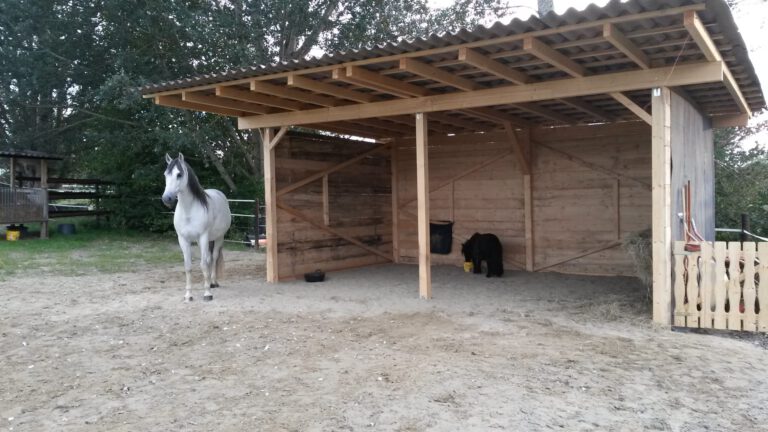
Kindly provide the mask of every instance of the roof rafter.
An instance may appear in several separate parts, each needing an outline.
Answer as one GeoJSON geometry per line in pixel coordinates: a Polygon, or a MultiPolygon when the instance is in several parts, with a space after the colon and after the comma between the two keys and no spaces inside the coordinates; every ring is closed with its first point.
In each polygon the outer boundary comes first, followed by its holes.
{"type": "Polygon", "coordinates": [[[204,94],[197,92],[184,91],[182,94],[182,101],[188,102],[220,108],[229,109],[242,112],[256,114],[266,114],[277,111],[261,105],[255,104],[232,100],[204,94]]]}
{"type": "Polygon", "coordinates": [[[216,96],[240,101],[254,103],[290,110],[299,110],[310,107],[305,104],[291,100],[270,96],[231,86],[218,86],[215,90],[216,96]]]}
{"type": "Polygon", "coordinates": [[[282,113],[248,117],[239,119],[239,127],[243,129],[348,120],[370,117],[382,117],[420,112],[459,110],[496,105],[512,104],[624,91],[643,90],[661,85],[676,86],[723,81],[723,62],[707,62],[677,65],[676,67],[665,67],[634,71],[613,73],[595,76],[565,79],[517,86],[513,85],[509,86],[465,92],[460,92],[429,96],[376,102],[363,105],[343,106],[290,113],[282,113]]]}
{"type": "Polygon", "coordinates": [[[306,102],[321,106],[332,107],[342,105],[342,102],[336,99],[328,97],[272,84],[261,81],[251,80],[250,85],[251,91],[294,100],[306,102]]]}
{"type": "Polygon", "coordinates": [[[242,111],[211,106],[182,100],[180,97],[167,95],[168,96],[155,96],[154,99],[155,104],[164,106],[212,113],[229,116],[239,117],[245,115],[242,111]]]}
{"type": "Polygon", "coordinates": [[[615,24],[604,24],[603,29],[603,37],[615,47],[631,59],[643,69],[648,69],[651,67],[649,58],[639,47],[632,42],[617,28],[615,24]]]}
{"type": "MultiPolygon", "coordinates": [[[[695,11],[686,11],[683,18],[684,26],[704,54],[708,61],[722,61],[722,57],[717,47],[712,39],[695,11]]],[[[734,99],[740,112],[751,116],[751,110],[743,95],[730,70],[726,65],[724,71],[725,76],[724,83],[729,92],[734,99]]]]}

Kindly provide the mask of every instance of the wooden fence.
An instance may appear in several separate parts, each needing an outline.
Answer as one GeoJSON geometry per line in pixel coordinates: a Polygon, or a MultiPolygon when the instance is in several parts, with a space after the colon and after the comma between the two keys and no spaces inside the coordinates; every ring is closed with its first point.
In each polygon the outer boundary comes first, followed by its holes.
{"type": "Polygon", "coordinates": [[[701,251],[685,251],[686,242],[675,242],[674,249],[673,289],[674,301],[673,326],[768,332],[768,242],[703,242],[699,244],[701,251]]]}
{"type": "Polygon", "coordinates": [[[0,187],[0,224],[13,223],[38,222],[47,220],[48,217],[46,203],[47,203],[46,192],[44,189],[36,188],[17,188],[13,189],[4,187],[0,187]]]}

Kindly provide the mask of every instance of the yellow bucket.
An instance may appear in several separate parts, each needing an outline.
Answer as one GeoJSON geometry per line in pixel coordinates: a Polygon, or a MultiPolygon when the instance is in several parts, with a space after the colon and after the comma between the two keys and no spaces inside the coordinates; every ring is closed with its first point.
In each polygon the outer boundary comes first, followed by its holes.
{"type": "Polygon", "coordinates": [[[6,233],[6,240],[9,241],[16,241],[19,239],[20,235],[20,231],[11,230],[7,230],[6,233]]]}
{"type": "Polygon", "coordinates": [[[464,262],[464,266],[463,267],[465,272],[469,272],[471,271],[473,266],[472,262],[464,262]]]}

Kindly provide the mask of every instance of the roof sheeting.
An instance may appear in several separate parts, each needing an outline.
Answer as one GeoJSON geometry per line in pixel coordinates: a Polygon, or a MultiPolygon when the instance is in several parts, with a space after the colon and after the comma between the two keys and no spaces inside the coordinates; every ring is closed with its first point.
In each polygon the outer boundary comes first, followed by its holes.
{"type": "Polygon", "coordinates": [[[414,109],[436,112],[429,130],[442,133],[491,130],[510,122],[517,127],[645,120],[649,118],[650,87],[675,86],[702,112],[717,119],[720,125],[744,123],[747,114],[765,108],[765,97],[729,9],[723,0],[615,0],[602,7],[591,5],[583,10],[570,9],[561,15],[550,13],[540,19],[536,17],[425,38],[402,41],[359,50],[267,66],[255,66],[150,85],[141,89],[146,97],[154,97],[156,104],[241,118],[240,127],[246,128],[309,124],[316,128],[373,138],[397,137],[412,130],[414,109]]]}

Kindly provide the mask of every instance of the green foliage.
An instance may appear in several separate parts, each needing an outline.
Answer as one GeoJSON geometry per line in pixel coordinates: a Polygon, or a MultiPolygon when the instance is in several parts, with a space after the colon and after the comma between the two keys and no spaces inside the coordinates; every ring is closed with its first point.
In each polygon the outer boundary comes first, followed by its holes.
{"type": "MultiPolygon", "coordinates": [[[[751,229],[753,233],[764,236],[768,235],[768,152],[764,146],[757,145],[746,149],[742,146],[748,138],[768,130],[768,121],[764,121],[753,127],[719,129],[715,130],[715,183],[716,205],[716,226],[724,228],[739,228],[741,223],[741,213],[749,214],[751,222],[751,229]]],[[[734,239],[731,235],[726,239],[734,239]]]]}
{"type": "Polygon", "coordinates": [[[234,68],[304,58],[313,49],[349,49],[473,25],[478,19],[505,11],[501,0],[459,0],[444,10],[429,10],[426,0],[269,0],[136,0],[5,0],[0,3],[0,146],[60,153],[67,158],[52,169],[57,176],[77,176],[116,181],[117,198],[104,203],[113,213],[112,222],[120,227],[161,231],[171,227],[158,198],[162,190],[163,154],[183,152],[206,187],[221,188],[229,197],[262,198],[261,143],[257,133],[237,130],[232,119],[159,107],[142,98],[137,89],[144,84],[234,68]]]}

